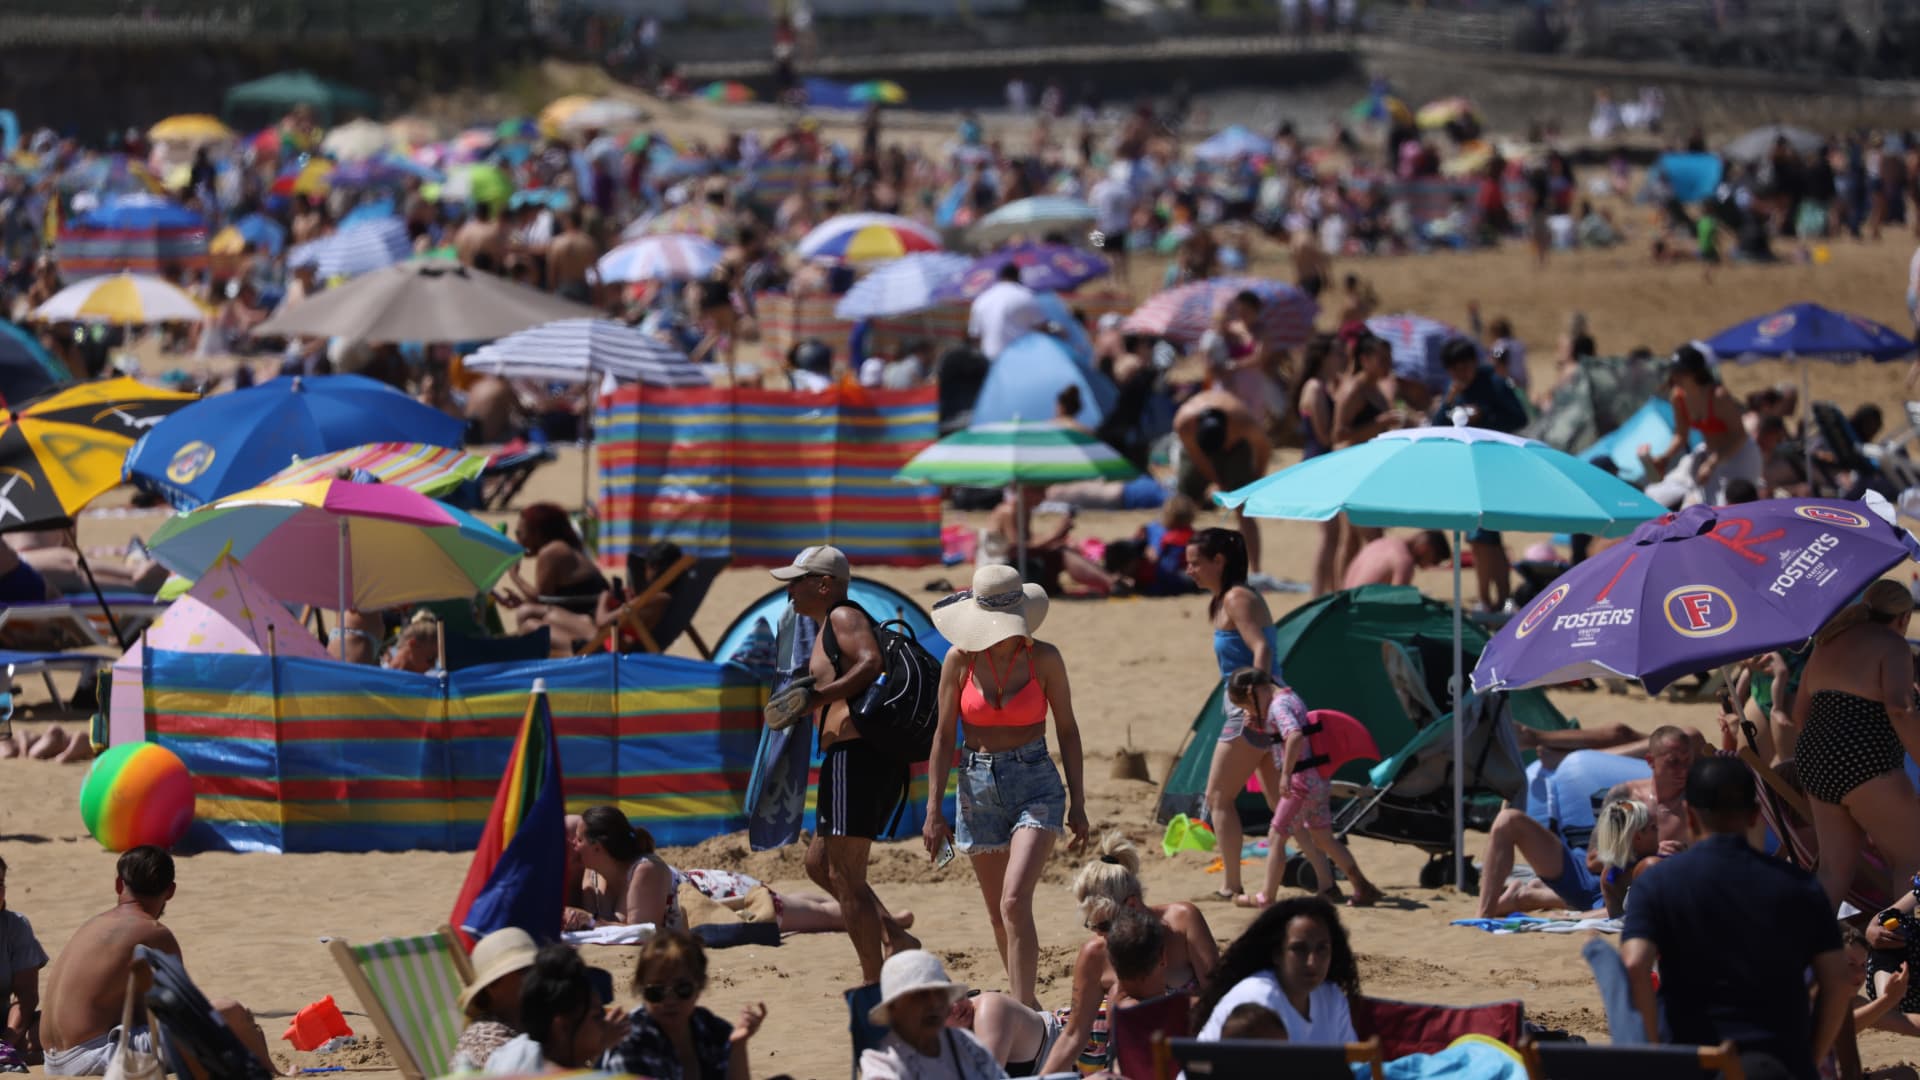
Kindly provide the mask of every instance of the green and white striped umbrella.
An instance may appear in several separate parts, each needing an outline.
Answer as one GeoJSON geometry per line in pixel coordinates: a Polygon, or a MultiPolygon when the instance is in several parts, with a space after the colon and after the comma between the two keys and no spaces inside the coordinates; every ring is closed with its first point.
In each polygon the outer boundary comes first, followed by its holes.
{"type": "Polygon", "coordinates": [[[924,450],[902,468],[896,479],[948,486],[994,487],[1012,484],[1035,485],[1087,480],[1123,480],[1138,475],[1135,467],[1105,443],[1087,433],[1050,422],[1011,422],[984,424],[950,435],[924,450]]]}

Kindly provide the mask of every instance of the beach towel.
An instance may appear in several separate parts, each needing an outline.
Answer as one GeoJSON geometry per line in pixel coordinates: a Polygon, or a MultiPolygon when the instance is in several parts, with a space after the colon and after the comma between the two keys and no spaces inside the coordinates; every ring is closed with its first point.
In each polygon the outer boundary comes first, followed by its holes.
{"type": "Polygon", "coordinates": [[[655,924],[651,923],[599,926],[587,930],[562,932],[561,940],[572,946],[595,945],[610,946],[643,944],[650,940],[656,932],[655,924]]]}
{"type": "MultiPolygon", "coordinates": [[[[1525,1080],[1529,1073],[1516,1052],[1496,1041],[1482,1036],[1464,1036],[1439,1053],[1413,1055],[1386,1062],[1385,1073],[1388,1080],[1525,1080]]],[[[1356,1077],[1364,1075],[1363,1066],[1356,1066],[1356,1077]]]]}
{"type": "MultiPolygon", "coordinates": [[[[809,716],[782,731],[763,727],[745,800],[750,848],[756,851],[781,847],[797,841],[804,821],[814,722],[809,716]]],[[[815,633],[813,621],[798,618],[789,605],[780,618],[772,654],[776,671],[770,689],[776,694],[808,669],[815,633]]]]}
{"type": "Polygon", "coordinates": [[[1604,933],[1620,933],[1623,920],[1610,918],[1554,919],[1529,915],[1512,915],[1498,918],[1478,918],[1454,920],[1451,925],[1472,928],[1496,934],[1531,933],[1572,933],[1582,931],[1594,931],[1604,933]]]}

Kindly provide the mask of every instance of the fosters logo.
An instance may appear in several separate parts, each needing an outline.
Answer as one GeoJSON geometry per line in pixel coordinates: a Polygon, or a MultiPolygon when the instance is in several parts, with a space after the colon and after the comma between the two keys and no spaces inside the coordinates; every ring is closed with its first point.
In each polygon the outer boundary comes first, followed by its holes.
{"type": "Polygon", "coordinates": [[[1844,509],[1819,505],[1802,505],[1793,510],[1796,515],[1822,524],[1857,529],[1866,529],[1870,527],[1870,521],[1860,514],[1844,509]]]}
{"type": "Polygon", "coordinates": [[[183,445],[171,460],[166,470],[167,478],[177,484],[188,484],[203,474],[212,464],[216,455],[215,449],[203,442],[194,441],[183,445]]]}
{"type": "Polygon", "coordinates": [[[1716,587],[1705,585],[1689,585],[1672,590],[1666,595],[1663,605],[1666,618],[1674,631],[1686,637],[1699,638],[1718,636],[1732,630],[1737,622],[1737,610],[1727,593],[1716,587]]]}
{"type": "Polygon", "coordinates": [[[1545,594],[1521,620],[1515,632],[1517,638],[1525,638],[1540,627],[1570,593],[1570,585],[1560,584],[1545,594]]]}

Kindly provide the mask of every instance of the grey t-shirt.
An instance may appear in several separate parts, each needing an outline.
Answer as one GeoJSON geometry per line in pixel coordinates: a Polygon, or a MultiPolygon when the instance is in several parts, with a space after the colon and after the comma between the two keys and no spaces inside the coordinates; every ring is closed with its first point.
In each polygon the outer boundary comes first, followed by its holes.
{"type": "Polygon", "coordinates": [[[0,1022],[4,1022],[5,1009],[10,1003],[13,981],[16,974],[29,972],[45,966],[49,958],[37,940],[27,918],[10,910],[0,910],[0,1022]]]}

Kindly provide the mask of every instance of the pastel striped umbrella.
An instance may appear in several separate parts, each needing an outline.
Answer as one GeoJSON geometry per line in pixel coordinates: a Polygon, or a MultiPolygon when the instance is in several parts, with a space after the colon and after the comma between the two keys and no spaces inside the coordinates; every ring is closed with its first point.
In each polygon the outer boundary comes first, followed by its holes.
{"type": "Polygon", "coordinates": [[[1038,234],[1054,231],[1070,231],[1091,227],[1096,217],[1095,209],[1087,202],[1066,196],[1044,195],[1017,200],[1000,207],[980,219],[969,232],[969,238],[978,243],[997,243],[1018,234],[1031,234],[1038,240],[1038,234]]]}
{"type": "Polygon", "coordinates": [[[937,233],[927,226],[897,215],[877,213],[854,213],[836,216],[815,227],[797,245],[796,251],[802,259],[858,263],[873,262],[897,258],[910,253],[940,251],[943,245],[937,233]]]}
{"type": "Polygon", "coordinates": [[[651,281],[695,280],[707,277],[722,258],[723,251],[718,245],[702,236],[683,234],[646,236],[621,245],[601,257],[596,266],[600,280],[607,283],[651,281]]]}
{"type": "Polygon", "coordinates": [[[730,230],[730,224],[722,211],[707,202],[690,202],[640,219],[623,230],[620,239],[624,242],[657,235],[680,234],[694,235],[717,241],[730,230]]]}
{"type": "Polygon", "coordinates": [[[1192,346],[1214,323],[1217,311],[1241,291],[1250,291],[1262,300],[1256,328],[1262,339],[1277,347],[1294,348],[1304,344],[1311,337],[1318,308],[1314,300],[1294,286],[1269,279],[1238,277],[1211,279],[1184,285],[1152,296],[1123,322],[1124,332],[1165,338],[1182,346],[1192,346]]]}
{"type": "Polygon", "coordinates": [[[330,236],[296,247],[289,255],[289,266],[315,265],[320,278],[354,277],[397,264],[407,259],[412,253],[411,239],[404,223],[396,217],[369,220],[344,228],[330,236]]]}
{"type": "Polygon", "coordinates": [[[65,288],[34,310],[33,317],[44,321],[100,323],[119,325],[142,325],[166,322],[200,322],[208,314],[190,295],[163,279],[151,276],[123,273],[87,279],[65,288]]]}
{"type": "Polygon", "coordinates": [[[1443,322],[1411,313],[1373,316],[1366,320],[1367,331],[1387,342],[1391,351],[1394,373],[1400,377],[1420,381],[1431,390],[1438,391],[1447,386],[1449,381],[1440,353],[1447,342],[1456,338],[1472,340],[1469,335],[1443,322]]]}
{"type": "Polygon", "coordinates": [[[430,496],[439,496],[480,475],[486,467],[488,455],[420,443],[387,442],[367,444],[297,460],[265,482],[264,487],[309,483],[334,477],[342,469],[364,471],[385,484],[395,485],[430,496]]]}
{"type": "Polygon", "coordinates": [[[549,382],[587,383],[603,376],[659,387],[709,386],[709,377],[680,348],[638,328],[610,320],[581,318],[555,321],[512,334],[487,345],[463,361],[464,369],[512,378],[531,378],[549,382]]]}
{"type": "Polygon", "coordinates": [[[950,435],[918,454],[901,469],[896,479],[947,486],[1041,485],[1082,480],[1122,480],[1138,475],[1134,466],[1105,443],[1088,433],[1051,422],[1016,421],[978,425],[950,435]]]}
{"type": "Polygon", "coordinates": [[[942,252],[919,252],[885,263],[857,281],[835,307],[835,316],[844,321],[907,314],[929,309],[942,303],[936,296],[946,290],[956,290],[971,263],[967,256],[942,252]]]}

